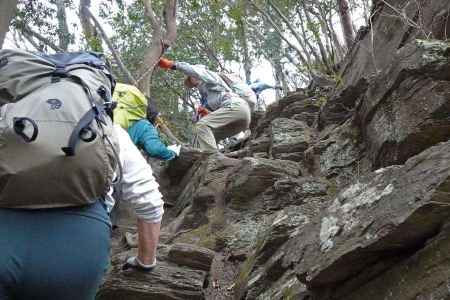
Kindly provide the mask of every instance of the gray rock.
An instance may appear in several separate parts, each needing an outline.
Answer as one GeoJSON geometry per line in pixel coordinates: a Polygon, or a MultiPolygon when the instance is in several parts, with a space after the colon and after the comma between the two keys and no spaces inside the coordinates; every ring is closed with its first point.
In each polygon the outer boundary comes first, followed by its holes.
{"type": "Polygon", "coordinates": [[[317,149],[319,149],[320,157],[319,164],[321,172],[326,176],[341,172],[341,169],[350,166],[358,160],[360,155],[360,150],[358,146],[359,140],[359,130],[354,126],[350,120],[333,130],[328,139],[321,141],[321,144],[316,145],[317,149]]]}
{"type": "Polygon", "coordinates": [[[308,228],[291,241],[291,247],[283,263],[287,265],[298,261],[296,272],[310,288],[329,286],[348,279],[389,253],[398,253],[416,247],[435,234],[443,222],[450,216],[448,192],[450,177],[450,141],[434,147],[409,160],[404,166],[395,166],[378,170],[350,186],[339,194],[330,207],[308,228]],[[301,248],[295,247],[302,243],[301,248]]]}
{"type": "Polygon", "coordinates": [[[255,139],[250,141],[248,144],[249,148],[252,153],[259,152],[268,152],[271,143],[271,139],[268,133],[267,135],[263,135],[255,139]]]}
{"type": "Polygon", "coordinates": [[[295,92],[290,93],[285,97],[279,100],[279,110],[281,111],[285,110],[286,107],[292,104],[297,102],[301,102],[308,98],[309,96],[306,90],[300,90],[295,92]]]}
{"type": "Polygon", "coordinates": [[[383,73],[375,77],[366,94],[366,98],[362,103],[357,115],[360,125],[364,128],[363,133],[369,156],[375,168],[383,167],[393,164],[402,164],[410,157],[419,153],[429,147],[450,138],[450,120],[448,116],[450,109],[449,93],[450,87],[450,56],[450,44],[440,41],[426,42],[426,47],[419,42],[408,44],[396,53],[397,61],[383,73]]]}
{"type": "Polygon", "coordinates": [[[263,159],[261,158],[244,158],[241,165],[234,171],[234,176],[231,177],[227,189],[227,199],[231,199],[231,207],[234,209],[241,209],[252,204],[253,198],[265,191],[268,188],[276,181],[281,178],[286,178],[290,176],[298,176],[300,172],[300,166],[294,162],[288,161],[263,159]]]}
{"type": "Polygon", "coordinates": [[[334,95],[329,99],[326,102],[322,107],[319,117],[319,128],[321,129],[332,124],[341,124],[351,117],[355,110],[356,105],[361,97],[362,97],[368,86],[368,81],[364,78],[362,78],[355,83],[343,89],[336,91],[334,95]]]}
{"type": "Polygon", "coordinates": [[[448,250],[450,247],[450,232],[448,226],[436,237],[432,240],[422,249],[407,259],[400,262],[370,282],[349,294],[345,295],[345,299],[350,300],[368,299],[379,300],[404,300],[427,299],[449,299],[450,293],[448,286],[448,281],[450,277],[450,253],[448,250]]]}
{"type": "Polygon", "coordinates": [[[313,97],[312,97],[310,98],[309,98],[294,102],[288,105],[281,111],[280,116],[281,117],[287,118],[291,118],[295,115],[297,114],[308,113],[314,115],[318,115],[321,105],[321,101],[313,97]]]}
{"type": "Polygon", "coordinates": [[[278,158],[281,153],[301,152],[307,149],[312,142],[314,137],[312,129],[303,122],[285,118],[277,118],[272,121],[271,126],[271,137],[272,141],[271,148],[271,153],[274,158],[278,158]]]}
{"type": "Polygon", "coordinates": [[[313,198],[320,199],[327,195],[329,184],[327,181],[319,178],[311,178],[303,177],[301,178],[283,178],[276,181],[271,188],[265,191],[263,199],[267,209],[272,210],[282,209],[287,206],[292,205],[300,205],[306,202],[312,202],[313,198]]]}
{"type": "MultiPolygon", "coordinates": [[[[299,229],[309,223],[309,218],[301,213],[301,207],[295,206],[289,206],[282,210],[269,216],[270,222],[265,230],[261,232],[257,240],[252,254],[242,266],[238,277],[237,288],[237,295],[243,295],[245,290],[248,293],[246,299],[254,299],[275,282],[284,276],[286,277],[285,273],[288,268],[282,264],[284,253],[283,251],[278,251],[287,240],[298,233],[299,229]]],[[[303,284],[293,281],[286,285],[291,287],[295,286],[303,290],[305,289],[303,284]]]]}
{"type": "Polygon", "coordinates": [[[208,249],[188,244],[177,243],[171,246],[168,255],[168,261],[175,263],[182,266],[187,266],[196,269],[204,270],[205,271],[209,271],[213,260],[215,255],[215,252],[208,249]]]}
{"type": "MultiPolygon", "coordinates": [[[[294,272],[287,271],[279,280],[273,283],[271,288],[260,294],[259,293],[255,300],[283,300],[287,299],[306,300],[310,299],[310,294],[307,289],[305,285],[300,282],[296,277],[294,272]]],[[[251,295],[250,293],[248,298],[246,299],[251,299],[251,295]]]]}
{"type": "Polygon", "coordinates": [[[96,298],[102,300],[115,300],[129,299],[140,300],[148,299],[181,300],[187,299],[198,300],[205,299],[203,292],[203,286],[207,276],[205,271],[180,266],[167,261],[167,253],[159,249],[157,266],[150,272],[141,272],[133,270],[121,270],[122,266],[127,256],[135,255],[135,252],[123,252],[113,255],[112,263],[112,268],[107,277],[105,282],[100,289],[96,298]]]}

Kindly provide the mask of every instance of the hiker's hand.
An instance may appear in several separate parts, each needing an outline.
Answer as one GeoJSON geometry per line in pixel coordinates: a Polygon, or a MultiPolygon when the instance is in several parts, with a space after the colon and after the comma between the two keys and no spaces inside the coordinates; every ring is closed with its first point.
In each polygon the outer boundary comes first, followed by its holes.
{"type": "Polygon", "coordinates": [[[181,145],[173,144],[175,145],[170,145],[166,148],[172,151],[177,155],[175,156],[179,156],[181,148],[181,145]]]}
{"type": "Polygon", "coordinates": [[[122,268],[122,270],[126,271],[127,270],[134,269],[140,271],[149,272],[153,270],[156,265],[156,257],[154,261],[151,265],[146,265],[141,262],[136,256],[133,256],[128,258],[122,268]]]}
{"type": "Polygon", "coordinates": [[[160,68],[167,69],[175,69],[175,63],[172,61],[168,59],[164,58],[160,58],[159,62],[158,64],[160,68]]]}
{"type": "Polygon", "coordinates": [[[209,110],[202,106],[201,106],[197,108],[197,113],[199,116],[201,118],[209,114],[209,110]]]}

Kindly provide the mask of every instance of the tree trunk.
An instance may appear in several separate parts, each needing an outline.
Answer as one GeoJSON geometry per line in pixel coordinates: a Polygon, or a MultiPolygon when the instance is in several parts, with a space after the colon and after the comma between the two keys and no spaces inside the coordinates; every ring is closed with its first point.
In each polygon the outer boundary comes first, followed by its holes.
{"type": "Polygon", "coordinates": [[[329,17],[328,18],[327,13],[324,8],[319,7],[318,12],[316,12],[312,9],[308,11],[318,18],[321,22],[322,30],[324,35],[329,37],[330,41],[334,46],[335,47],[331,47],[334,51],[335,49],[335,54],[334,56],[335,62],[339,62],[343,57],[345,54],[345,49],[342,48],[344,48],[341,44],[334,29],[331,21],[331,17],[332,19],[331,12],[329,17]]]}
{"type": "Polygon", "coordinates": [[[91,0],[80,0],[79,9],[79,15],[80,21],[87,44],[90,49],[94,51],[103,52],[101,39],[98,32],[96,28],[91,21],[91,15],[88,10],[90,9],[91,4],[91,0]]]}
{"type": "Polygon", "coordinates": [[[308,57],[305,58],[305,56],[301,49],[299,47],[292,43],[290,39],[284,35],[282,30],[281,30],[273,19],[262,9],[257,5],[254,2],[250,1],[250,2],[255,9],[262,14],[278,35],[278,36],[286,42],[290,47],[296,51],[302,64],[305,66],[308,72],[308,75],[310,75],[312,71],[311,66],[308,61],[308,57]]]}
{"type": "MultiPolygon", "coordinates": [[[[320,51],[322,61],[327,71],[331,71],[331,68],[329,64],[329,56],[332,54],[328,54],[323,43],[319,33],[318,30],[316,30],[315,26],[309,26],[312,28],[311,31],[315,39],[320,51]]],[[[308,24],[313,24],[313,21],[307,9],[303,3],[303,11],[308,24]]],[[[299,7],[298,9],[297,7],[299,16],[302,20],[302,14],[299,7]]],[[[302,22],[303,24],[303,19],[302,22]]],[[[326,35],[325,38],[326,40],[326,35]]]]}
{"type": "Polygon", "coordinates": [[[35,38],[44,45],[49,47],[55,51],[56,52],[61,52],[64,50],[50,40],[39,33],[33,30],[29,27],[26,24],[22,29],[21,27],[22,34],[31,38],[35,38]]]}
{"type": "MultiPolygon", "coordinates": [[[[270,5],[284,22],[287,26],[292,34],[300,45],[305,53],[306,56],[309,57],[307,49],[307,47],[309,43],[306,39],[302,39],[302,38],[292,25],[292,21],[289,20],[273,2],[274,1],[268,0],[268,2],[270,5]]],[[[314,56],[318,63],[320,61],[319,56],[316,51],[313,47],[309,47],[312,55],[314,56]]],[[[310,65],[311,64],[310,57],[308,60],[310,65]]]]}
{"type": "Polygon", "coordinates": [[[283,94],[287,94],[289,90],[288,84],[282,69],[281,63],[279,59],[274,59],[272,62],[273,67],[275,76],[276,86],[281,86],[283,90],[281,93],[281,91],[277,89],[276,92],[276,100],[280,99],[283,95],[283,94]]]}
{"type": "Polygon", "coordinates": [[[208,42],[206,37],[202,36],[202,33],[198,33],[197,38],[198,41],[196,45],[198,46],[203,53],[207,56],[209,60],[214,61],[216,62],[221,72],[222,71],[226,71],[226,69],[223,63],[220,59],[215,49],[210,46],[208,42]]]}
{"type": "Polygon", "coordinates": [[[1,49],[6,35],[6,34],[9,30],[9,25],[15,14],[17,7],[17,0],[1,0],[0,3],[0,47],[1,49]]]}
{"type": "Polygon", "coordinates": [[[55,5],[56,3],[57,9],[58,31],[59,43],[59,47],[66,52],[70,43],[70,35],[67,23],[66,15],[65,2],[64,0],[56,0],[55,5]]]}
{"type": "Polygon", "coordinates": [[[145,15],[151,24],[152,30],[151,45],[145,54],[142,65],[138,71],[139,77],[137,80],[139,89],[148,96],[150,95],[150,87],[153,71],[158,62],[160,57],[164,54],[165,50],[175,42],[176,36],[176,12],[177,0],[166,0],[164,10],[165,37],[163,37],[162,25],[161,24],[154,13],[151,1],[149,0],[144,0],[145,10],[145,15]]]}
{"type": "Polygon", "coordinates": [[[251,70],[252,66],[251,59],[249,54],[248,39],[248,31],[247,24],[244,19],[247,15],[248,8],[247,5],[247,1],[245,4],[244,11],[243,15],[237,24],[240,31],[240,34],[239,34],[242,46],[243,58],[243,63],[245,74],[245,80],[250,83],[251,77],[251,70]]]}
{"type": "MultiPolygon", "coordinates": [[[[83,7],[83,13],[89,23],[92,20],[97,28],[92,28],[95,32],[99,31],[101,36],[105,42],[112,53],[115,60],[119,68],[122,72],[125,77],[126,82],[133,85],[137,85],[136,81],[124,64],[121,59],[119,54],[108,37],[107,37],[106,33],[100,23],[87,6],[83,7]]],[[[101,45],[101,39],[97,42],[101,45]]]]}
{"type": "Polygon", "coordinates": [[[353,28],[351,14],[349,8],[349,4],[347,0],[337,0],[338,9],[339,13],[344,37],[346,45],[348,50],[350,49],[353,43],[355,36],[355,34],[353,28]]]}

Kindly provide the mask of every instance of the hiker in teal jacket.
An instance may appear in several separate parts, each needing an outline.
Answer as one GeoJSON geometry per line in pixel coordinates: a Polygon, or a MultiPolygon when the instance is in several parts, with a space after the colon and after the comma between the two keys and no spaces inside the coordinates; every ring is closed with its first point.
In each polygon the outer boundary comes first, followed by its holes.
{"type": "Polygon", "coordinates": [[[134,123],[128,130],[128,132],[133,142],[138,148],[142,149],[151,157],[158,158],[164,160],[171,160],[177,156],[177,152],[176,146],[167,146],[161,142],[158,131],[156,128],[156,124],[159,113],[157,110],[155,105],[149,101],[147,112],[147,119],[142,119],[134,123]]]}

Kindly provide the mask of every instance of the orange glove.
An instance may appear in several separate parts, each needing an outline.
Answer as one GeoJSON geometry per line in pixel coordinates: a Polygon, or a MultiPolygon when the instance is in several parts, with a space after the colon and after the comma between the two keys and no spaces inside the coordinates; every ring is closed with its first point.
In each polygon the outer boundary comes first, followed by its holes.
{"type": "Polygon", "coordinates": [[[197,108],[197,114],[198,114],[200,118],[202,118],[209,114],[208,108],[207,110],[205,107],[201,106],[197,108]]]}
{"type": "Polygon", "coordinates": [[[167,69],[174,69],[174,64],[175,66],[174,62],[168,59],[164,58],[160,58],[159,62],[158,64],[160,68],[167,69]]]}

